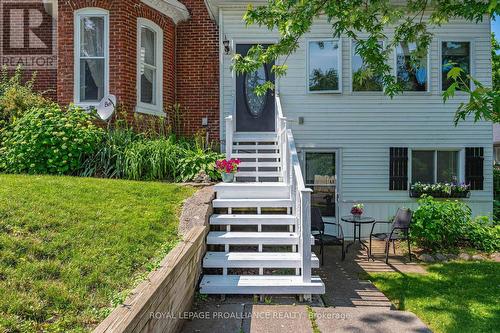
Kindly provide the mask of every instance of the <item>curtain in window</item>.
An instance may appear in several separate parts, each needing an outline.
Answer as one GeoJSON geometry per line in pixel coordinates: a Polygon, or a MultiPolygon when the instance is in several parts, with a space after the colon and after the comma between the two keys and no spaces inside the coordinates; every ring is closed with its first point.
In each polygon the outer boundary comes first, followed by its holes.
{"type": "Polygon", "coordinates": [[[156,52],[155,48],[156,44],[156,37],[155,32],[147,28],[143,27],[141,30],[141,96],[141,102],[155,104],[154,92],[156,89],[156,60],[155,58],[156,52]]]}
{"type": "Polygon", "coordinates": [[[80,69],[80,79],[81,101],[92,100],[100,101],[104,96],[104,73],[105,75],[104,64],[105,61],[104,56],[104,17],[83,17],[81,20],[81,26],[80,69]]]}

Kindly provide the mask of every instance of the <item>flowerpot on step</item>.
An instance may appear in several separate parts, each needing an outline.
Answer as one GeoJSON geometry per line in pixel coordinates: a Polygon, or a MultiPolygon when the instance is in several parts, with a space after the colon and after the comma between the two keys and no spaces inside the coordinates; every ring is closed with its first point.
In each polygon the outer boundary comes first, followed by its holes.
{"type": "Polygon", "coordinates": [[[234,182],[235,174],[233,173],[222,173],[221,175],[224,183],[230,183],[234,182]]]}

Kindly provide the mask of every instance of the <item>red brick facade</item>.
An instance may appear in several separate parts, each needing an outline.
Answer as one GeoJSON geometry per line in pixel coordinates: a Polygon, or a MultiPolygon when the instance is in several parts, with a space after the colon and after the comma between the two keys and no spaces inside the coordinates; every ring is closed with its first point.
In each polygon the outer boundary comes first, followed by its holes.
{"type": "MultiPolygon", "coordinates": [[[[62,106],[74,102],[74,23],[75,11],[85,8],[100,8],[109,11],[109,92],[117,96],[119,103],[126,112],[129,120],[133,120],[136,103],[137,61],[136,57],[137,39],[137,18],[146,18],[156,23],[163,31],[163,108],[168,112],[175,102],[181,105],[182,119],[181,126],[184,134],[191,135],[202,129],[208,131],[211,139],[219,140],[219,66],[218,27],[210,18],[208,11],[203,0],[180,0],[188,9],[190,18],[176,26],[171,18],[152,8],[139,0],[58,0],[57,38],[55,46],[57,58],[57,69],[37,70],[36,88],[42,91],[50,90],[49,96],[57,100],[62,106]],[[208,126],[202,126],[202,120],[206,117],[208,121],[208,126]]],[[[32,71],[26,71],[26,76],[30,76],[32,71]]]]}
{"type": "Polygon", "coordinates": [[[80,9],[90,7],[102,8],[109,11],[109,93],[116,95],[120,104],[127,113],[128,120],[132,120],[136,103],[137,61],[136,57],[137,49],[137,18],[147,18],[163,28],[163,103],[165,107],[172,105],[175,101],[175,68],[174,63],[175,51],[175,26],[172,19],[147,6],[139,0],[116,0],[112,1],[106,0],[89,1],[81,0],[59,1],[58,44],[58,85],[57,94],[59,103],[65,105],[74,101],[74,12],[80,9]]]}
{"type": "Polygon", "coordinates": [[[203,0],[180,0],[189,10],[191,17],[188,21],[180,23],[177,28],[176,68],[177,78],[177,101],[182,105],[184,112],[184,123],[186,127],[186,134],[192,134],[201,128],[203,117],[208,117],[207,131],[213,140],[219,140],[220,109],[219,104],[219,36],[217,24],[211,20],[207,9],[203,0]]]}

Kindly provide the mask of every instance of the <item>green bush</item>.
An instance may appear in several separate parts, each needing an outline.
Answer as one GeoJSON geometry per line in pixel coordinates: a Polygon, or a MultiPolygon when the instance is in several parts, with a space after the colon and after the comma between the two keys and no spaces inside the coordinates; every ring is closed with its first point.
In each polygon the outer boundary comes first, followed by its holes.
{"type": "Polygon", "coordinates": [[[492,225],[490,220],[488,216],[480,216],[472,220],[467,230],[467,238],[470,245],[476,249],[487,252],[491,252],[500,251],[500,225],[492,225]]]}
{"type": "Polygon", "coordinates": [[[94,150],[102,135],[102,130],[94,125],[91,120],[91,116],[81,109],[77,108],[71,108],[66,111],[55,105],[48,107],[36,107],[31,109],[12,122],[4,131],[0,152],[0,169],[8,173],[55,174],[70,174],[79,169],[81,155],[90,153],[94,150]]]}
{"type": "Polygon", "coordinates": [[[222,155],[206,148],[196,140],[180,140],[172,135],[167,137],[155,136],[147,136],[143,134],[136,134],[129,128],[116,128],[108,132],[94,153],[84,156],[81,169],[78,174],[82,176],[95,176],[109,178],[121,178],[137,180],[186,181],[192,181],[201,171],[205,171],[212,180],[217,180],[220,176],[214,169],[215,163],[222,155]]]}
{"type": "Polygon", "coordinates": [[[33,90],[33,86],[35,81],[35,75],[28,81],[23,83],[22,76],[22,71],[19,67],[12,76],[9,76],[7,69],[3,68],[0,74],[0,135],[3,129],[30,109],[34,107],[46,107],[53,103],[42,96],[43,95],[33,90]]]}
{"type": "Polygon", "coordinates": [[[418,246],[431,250],[446,249],[455,247],[463,240],[471,220],[471,210],[465,203],[455,200],[438,201],[428,196],[426,196],[419,200],[419,207],[415,210],[413,219],[414,219],[411,229],[411,236],[418,246]]]}

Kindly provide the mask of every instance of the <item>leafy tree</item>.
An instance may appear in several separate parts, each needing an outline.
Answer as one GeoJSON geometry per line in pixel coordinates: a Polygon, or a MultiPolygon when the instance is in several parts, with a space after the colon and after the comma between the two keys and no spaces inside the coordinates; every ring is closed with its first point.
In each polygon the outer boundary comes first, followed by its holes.
{"type": "MultiPolygon", "coordinates": [[[[390,56],[394,48],[401,43],[416,43],[416,48],[409,54],[413,58],[418,59],[425,55],[434,36],[429,28],[433,26],[441,26],[451,19],[463,19],[470,22],[480,22],[490,15],[500,14],[500,3],[496,0],[468,0],[464,1],[454,0],[407,0],[405,7],[390,0],[268,0],[267,5],[255,7],[249,5],[244,17],[246,24],[263,26],[279,32],[280,38],[279,42],[266,48],[255,46],[244,56],[236,55],[232,66],[237,73],[252,72],[264,63],[276,62],[272,69],[277,77],[284,76],[287,70],[286,59],[299,48],[299,39],[310,30],[315,20],[321,17],[332,23],[332,37],[347,36],[357,43],[357,52],[362,58],[366,68],[374,77],[380,77],[386,94],[392,97],[402,92],[403,88],[394,76],[390,66],[390,56]],[[389,35],[385,34],[389,29],[395,33],[389,35]],[[387,41],[382,46],[380,40],[387,41]],[[285,60],[281,63],[277,63],[281,59],[285,60]]],[[[443,94],[444,102],[453,96],[457,90],[463,90],[469,94],[469,100],[461,104],[457,111],[455,122],[465,119],[471,113],[475,120],[483,119],[500,122],[500,101],[499,92],[483,85],[463,72],[458,66],[448,72],[448,78],[453,82],[443,94]],[[465,77],[474,82],[474,88],[462,87],[465,77]]],[[[273,87],[272,83],[266,82],[255,90],[258,95],[273,87]]]]}
{"type": "Polygon", "coordinates": [[[334,69],[329,69],[325,72],[321,69],[313,69],[309,81],[309,89],[312,91],[338,90],[338,72],[334,69]]]}
{"type": "Polygon", "coordinates": [[[493,32],[492,35],[492,68],[493,84],[493,88],[496,92],[500,91],[500,45],[499,41],[495,38],[495,34],[493,32]]]}

